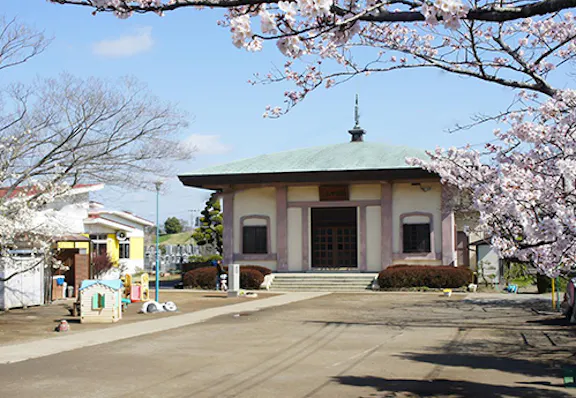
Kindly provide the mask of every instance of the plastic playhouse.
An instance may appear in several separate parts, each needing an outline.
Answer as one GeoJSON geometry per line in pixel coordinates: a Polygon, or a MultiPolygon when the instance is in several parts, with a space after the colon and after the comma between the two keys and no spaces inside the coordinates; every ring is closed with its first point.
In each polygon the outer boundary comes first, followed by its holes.
{"type": "Polygon", "coordinates": [[[122,317],[122,300],[123,282],[118,279],[116,280],[84,280],[79,290],[80,296],[80,319],[81,323],[111,323],[119,321],[122,317]]]}

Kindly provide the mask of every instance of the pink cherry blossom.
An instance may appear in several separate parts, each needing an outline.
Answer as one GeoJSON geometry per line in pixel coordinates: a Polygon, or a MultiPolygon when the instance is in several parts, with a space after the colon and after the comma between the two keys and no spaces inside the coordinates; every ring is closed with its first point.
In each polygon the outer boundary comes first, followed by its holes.
{"type": "Polygon", "coordinates": [[[503,257],[518,258],[532,263],[542,272],[552,277],[576,270],[576,90],[564,90],[538,108],[532,120],[528,120],[528,112],[509,118],[509,129],[494,131],[498,142],[487,145],[488,151],[484,153],[468,148],[461,149],[453,148],[429,152],[429,159],[407,159],[410,165],[423,167],[439,175],[444,183],[458,187],[463,197],[471,197],[472,207],[460,210],[477,212],[479,218],[478,231],[492,237],[492,243],[503,257]]]}

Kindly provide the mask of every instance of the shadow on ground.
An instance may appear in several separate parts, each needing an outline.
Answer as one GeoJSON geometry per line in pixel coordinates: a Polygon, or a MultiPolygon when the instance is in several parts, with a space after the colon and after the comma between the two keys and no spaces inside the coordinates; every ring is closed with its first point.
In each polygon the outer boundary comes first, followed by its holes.
{"type": "Polygon", "coordinates": [[[456,367],[465,367],[473,369],[487,369],[538,377],[549,377],[556,378],[562,376],[561,366],[566,366],[571,363],[568,361],[554,361],[554,368],[550,363],[538,360],[521,359],[511,358],[506,355],[499,356],[493,355],[485,355],[473,353],[405,353],[399,357],[409,360],[445,366],[456,367]]]}
{"type": "Polygon", "coordinates": [[[448,396],[455,398],[484,397],[497,398],[501,397],[536,398],[557,398],[574,397],[569,393],[556,390],[519,386],[512,387],[495,385],[465,381],[440,379],[434,380],[389,379],[372,376],[365,376],[361,377],[353,376],[339,376],[332,379],[333,381],[343,385],[362,387],[370,387],[384,393],[410,393],[416,395],[416,397],[425,397],[448,396]]]}

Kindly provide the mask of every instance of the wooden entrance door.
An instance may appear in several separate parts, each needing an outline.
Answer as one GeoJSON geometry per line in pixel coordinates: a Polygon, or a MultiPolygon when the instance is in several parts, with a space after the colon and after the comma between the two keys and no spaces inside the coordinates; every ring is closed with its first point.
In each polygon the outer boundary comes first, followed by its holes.
{"type": "Polygon", "coordinates": [[[470,266],[469,255],[469,238],[464,232],[460,231],[457,234],[457,266],[463,266],[468,267],[470,266]]]}
{"type": "Polygon", "coordinates": [[[319,208],[317,209],[312,209],[312,268],[357,268],[357,237],[356,208],[319,208]]]}

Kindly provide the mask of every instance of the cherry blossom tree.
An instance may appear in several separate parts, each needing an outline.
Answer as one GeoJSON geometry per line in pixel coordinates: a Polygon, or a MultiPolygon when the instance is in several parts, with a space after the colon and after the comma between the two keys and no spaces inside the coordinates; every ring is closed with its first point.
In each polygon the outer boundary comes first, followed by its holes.
{"type": "Polygon", "coordinates": [[[225,0],[48,0],[60,4],[71,4],[91,8],[94,14],[109,11],[124,19],[132,15],[152,12],[163,15],[169,11],[186,8],[226,8],[225,18],[218,23],[229,29],[235,46],[250,51],[259,51],[267,41],[272,41],[288,59],[283,68],[257,78],[254,82],[290,81],[295,89],[285,92],[285,107],[268,108],[267,115],[276,116],[289,109],[318,87],[329,87],[344,82],[357,75],[391,71],[400,69],[437,68],[457,75],[471,77],[509,87],[529,90],[552,97],[557,90],[547,80],[548,74],[574,57],[576,49],[576,27],[569,9],[576,6],[576,0],[502,1],[422,0],[225,0]]]}
{"type": "Polygon", "coordinates": [[[576,91],[566,90],[559,93],[556,98],[548,100],[536,108],[528,107],[525,111],[510,114],[507,119],[508,129],[495,131],[496,142],[487,144],[483,152],[466,148],[439,149],[429,153],[430,160],[409,159],[410,165],[422,167],[439,174],[444,182],[458,187],[464,195],[471,199],[471,205],[479,214],[478,230],[492,237],[492,244],[504,256],[531,262],[542,272],[552,277],[576,271],[576,91]]]}

